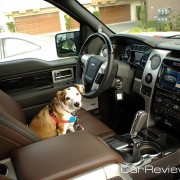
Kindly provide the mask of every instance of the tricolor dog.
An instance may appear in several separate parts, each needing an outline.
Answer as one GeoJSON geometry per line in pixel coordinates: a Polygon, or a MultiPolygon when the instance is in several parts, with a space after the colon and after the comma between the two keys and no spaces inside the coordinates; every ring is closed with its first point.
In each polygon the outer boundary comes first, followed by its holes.
{"type": "Polygon", "coordinates": [[[29,126],[32,129],[43,139],[45,139],[53,137],[59,135],[66,134],[67,130],[73,132],[75,131],[73,126],[75,121],[76,121],[76,115],[75,117],[76,112],[82,105],[81,98],[82,100],[82,95],[84,92],[84,87],[83,85],[75,84],[75,86],[73,87],[69,87],[65,89],[62,91],[58,91],[55,98],[33,118],[29,126]]]}

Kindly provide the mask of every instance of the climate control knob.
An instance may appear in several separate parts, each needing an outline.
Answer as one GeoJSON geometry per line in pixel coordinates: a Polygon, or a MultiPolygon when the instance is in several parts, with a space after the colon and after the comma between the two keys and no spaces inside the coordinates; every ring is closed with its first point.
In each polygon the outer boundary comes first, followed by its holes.
{"type": "Polygon", "coordinates": [[[176,110],[180,109],[179,108],[179,106],[178,105],[174,105],[173,109],[174,108],[176,110]]]}
{"type": "Polygon", "coordinates": [[[148,85],[149,84],[151,83],[153,78],[151,73],[148,73],[145,77],[145,81],[148,85]]]}
{"type": "Polygon", "coordinates": [[[162,99],[160,98],[156,98],[156,102],[159,103],[163,102],[162,101],[162,99]]]}

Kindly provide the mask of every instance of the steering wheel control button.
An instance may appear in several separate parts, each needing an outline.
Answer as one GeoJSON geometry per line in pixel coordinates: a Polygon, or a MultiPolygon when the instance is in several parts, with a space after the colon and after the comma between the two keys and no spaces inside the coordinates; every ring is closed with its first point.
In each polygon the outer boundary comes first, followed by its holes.
{"type": "Polygon", "coordinates": [[[153,78],[151,73],[148,73],[145,77],[145,81],[148,85],[149,84],[151,83],[153,78]]]}
{"type": "Polygon", "coordinates": [[[98,74],[95,80],[95,83],[100,84],[102,81],[104,77],[104,74],[98,73],[98,74]]]}
{"type": "Polygon", "coordinates": [[[92,83],[93,83],[93,82],[98,71],[103,62],[101,60],[94,56],[92,56],[89,60],[88,64],[88,68],[86,69],[85,78],[87,82],[92,83]]]}

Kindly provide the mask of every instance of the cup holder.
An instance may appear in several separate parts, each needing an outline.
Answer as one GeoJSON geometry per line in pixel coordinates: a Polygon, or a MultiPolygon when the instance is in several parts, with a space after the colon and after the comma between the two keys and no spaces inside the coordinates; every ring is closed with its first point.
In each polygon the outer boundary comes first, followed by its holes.
{"type": "Polygon", "coordinates": [[[161,153],[161,148],[157,143],[148,141],[143,141],[145,142],[142,142],[138,144],[137,145],[137,153],[139,156],[146,157],[146,156],[153,157],[159,156],[161,153]]]}
{"type": "Polygon", "coordinates": [[[148,141],[144,141],[137,144],[135,144],[132,146],[127,147],[120,151],[122,152],[120,153],[124,159],[124,164],[130,165],[137,166],[143,163],[146,158],[144,157],[153,158],[159,156],[161,153],[161,148],[157,143],[148,141]]]}
{"type": "Polygon", "coordinates": [[[8,172],[8,166],[4,164],[0,164],[0,175],[6,176],[8,172]]]}
{"type": "Polygon", "coordinates": [[[136,145],[130,145],[126,147],[121,150],[119,154],[123,157],[124,161],[124,164],[137,166],[137,165],[141,164],[143,159],[142,160],[141,156],[137,156],[135,149],[136,149],[135,146],[136,145]]]}

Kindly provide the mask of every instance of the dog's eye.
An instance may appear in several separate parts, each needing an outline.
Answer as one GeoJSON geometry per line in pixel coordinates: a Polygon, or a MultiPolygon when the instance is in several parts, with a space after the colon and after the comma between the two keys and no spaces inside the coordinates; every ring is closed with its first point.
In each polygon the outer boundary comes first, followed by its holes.
{"type": "Polygon", "coordinates": [[[70,98],[68,97],[66,97],[66,100],[70,100],[70,98]]]}
{"type": "Polygon", "coordinates": [[[79,93],[76,93],[76,95],[79,95],[79,93]]]}

